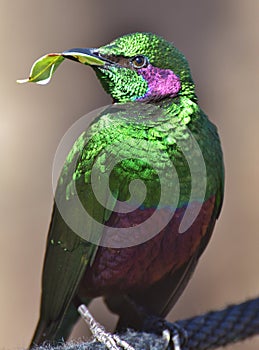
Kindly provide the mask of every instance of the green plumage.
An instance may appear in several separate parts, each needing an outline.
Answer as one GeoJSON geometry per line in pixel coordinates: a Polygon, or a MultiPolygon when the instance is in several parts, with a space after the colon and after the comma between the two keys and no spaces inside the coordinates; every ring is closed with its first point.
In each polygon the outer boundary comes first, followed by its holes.
{"type": "MultiPolygon", "coordinates": [[[[116,103],[104,110],[80,136],[69,153],[58,182],[52,219],[49,232],[43,273],[41,315],[32,343],[38,344],[45,340],[51,341],[67,337],[77,317],[75,310],[79,299],[88,302],[93,296],[104,295],[111,309],[121,315],[121,324],[132,325],[121,302],[117,303],[124,294],[143,305],[147,311],[163,316],[169,311],[185,287],[210,237],[222,204],[224,181],[224,173],[221,147],[216,128],[198,106],[194,86],[186,59],[172,44],[157,36],[149,33],[135,33],[117,39],[108,45],[89,51],[89,56],[103,61],[104,65],[91,64],[103,86],[116,103]],[[127,248],[100,247],[106,231],[105,225],[115,226],[121,230],[127,226],[136,227],[136,233],[141,235],[137,225],[156,208],[163,213],[176,211],[176,218],[170,219],[157,236],[139,246],[127,248]],[[192,203],[200,203],[200,213],[185,233],[176,232],[191,198],[192,203]],[[147,186],[144,201],[138,186],[132,194],[131,183],[139,179],[147,186]],[[133,214],[117,214],[119,200],[136,210],[133,214]],[[177,188],[179,182],[179,194],[177,188]]],[[[75,53],[75,48],[70,58],[75,59],[75,53]]]]}
{"type": "MultiPolygon", "coordinates": [[[[182,187],[178,208],[188,203],[191,186],[198,188],[200,184],[199,176],[193,179],[197,183],[191,184],[190,173],[182,152],[185,146],[188,153],[188,137],[192,134],[198,143],[207,167],[207,188],[205,198],[195,198],[199,200],[205,200],[215,192],[222,181],[223,172],[219,169],[215,171],[215,163],[220,163],[222,156],[220,145],[215,126],[209,122],[206,116],[195,103],[183,97],[172,106],[166,101],[150,107],[149,105],[140,106],[138,113],[135,113],[135,103],[129,103],[121,108],[116,106],[104,111],[100,117],[96,119],[87,132],[83,133],[76,142],[69,155],[60,178],[59,187],[65,192],[68,200],[71,194],[70,188],[74,188],[74,183],[80,182],[80,186],[91,181],[91,171],[96,161],[101,173],[108,173],[112,170],[111,166],[121,158],[125,159],[114,168],[110,182],[114,194],[119,194],[118,200],[128,200],[128,184],[135,179],[147,180],[155,189],[159,184],[159,179],[153,166],[164,171],[165,181],[163,185],[169,188],[173,185],[165,182],[167,174],[171,177],[171,161],[177,170],[182,187]],[[181,107],[185,103],[186,107],[183,111],[181,107]],[[75,170],[71,172],[73,162],[75,170]],[[183,142],[186,137],[187,141],[183,142]]],[[[146,199],[145,205],[149,207],[155,206],[154,196],[156,191],[151,190],[151,198],[146,199]]],[[[199,172],[199,164],[197,164],[196,172],[199,172]]],[[[170,205],[170,202],[163,205],[170,205]]]]}

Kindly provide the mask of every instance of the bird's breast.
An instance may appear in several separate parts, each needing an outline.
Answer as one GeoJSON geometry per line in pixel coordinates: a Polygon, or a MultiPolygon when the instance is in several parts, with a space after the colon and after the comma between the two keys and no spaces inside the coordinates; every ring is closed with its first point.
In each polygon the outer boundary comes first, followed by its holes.
{"type": "MultiPolygon", "coordinates": [[[[141,244],[124,248],[113,248],[100,246],[95,257],[93,264],[87,269],[80,286],[79,294],[85,297],[95,297],[112,293],[120,293],[140,290],[151,285],[162,278],[168,272],[178,268],[187,261],[198,249],[202,239],[207,232],[213,216],[215,201],[215,196],[212,196],[201,205],[199,213],[192,225],[184,233],[179,233],[179,227],[186,209],[186,207],[176,209],[172,218],[162,230],[152,238],[141,244]]],[[[154,213],[154,209],[138,209],[130,213],[119,214],[114,212],[107,223],[109,226],[122,228],[130,226],[135,228],[136,235],[147,234],[140,231],[143,229],[148,231],[148,227],[141,224],[146,220],[154,213]]],[[[164,216],[168,217],[168,208],[159,209],[159,216],[162,221],[164,216]]]]}

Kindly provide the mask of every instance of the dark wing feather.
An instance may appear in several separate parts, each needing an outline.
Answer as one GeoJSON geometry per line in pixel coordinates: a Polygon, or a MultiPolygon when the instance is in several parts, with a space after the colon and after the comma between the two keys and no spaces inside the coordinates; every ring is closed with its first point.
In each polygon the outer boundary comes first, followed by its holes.
{"type": "Polygon", "coordinates": [[[36,331],[32,342],[38,344],[45,340],[54,340],[59,327],[60,327],[63,317],[74,295],[86,267],[95,249],[95,246],[83,241],[67,226],[55,205],[54,208],[50,230],[48,238],[47,247],[45,258],[42,282],[42,291],[41,314],[39,325],[36,331]],[[44,322],[44,329],[40,330],[44,322]]]}
{"type": "MultiPolygon", "coordinates": [[[[91,170],[91,164],[83,168],[81,158],[87,156],[89,149],[86,138],[82,141],[85,136],[82,134],[73,147],[63,168],[62,172],[57,188],[53,213],[48,236],[42,280],[42,293],[40,318],[32,341],[32,345],[41,343],[45,340],[49,341],[58,339],[60,333],[65,339],[69,332],[65,328],[72,325],[64,326],[71,310],[71,302],[74,297],[79,284],[87,266],[92,262],[98,248],[97,245],[102,235],[103,226],[97,223],[103,223],[109,218],[110,212],[100,205],[95,198],[91,184],[84,176],[87,171],[91,170]],[[82,166],[81,173],[75,177],[74,175],[82,166]]],[[[107,188],[102,188],[103,182],[95,184],[100,187],[100,191],[103,195],[102,202],[111,205],[115,204],[116,200],[108,191],[107,188]]],[[[98,154],[92,154],[93,159],[98,154]]]]}

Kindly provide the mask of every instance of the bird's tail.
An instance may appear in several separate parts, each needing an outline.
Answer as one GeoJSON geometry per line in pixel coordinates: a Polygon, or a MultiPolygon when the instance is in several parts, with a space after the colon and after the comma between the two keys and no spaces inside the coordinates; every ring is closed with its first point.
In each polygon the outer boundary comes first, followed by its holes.
{"type": "Polygon", "coordinates": [[[54,345],[62,341],[66,341],[69,336],[71,332],[73,327],[78,319],[79,315],[75,306],[72,302],[66,312],[65,316],[60,320],[51,321],[47,322],[42,315],[39,320],[31,342],[29,349],[31,349],[41,344],[49,344],[54,345]]]}

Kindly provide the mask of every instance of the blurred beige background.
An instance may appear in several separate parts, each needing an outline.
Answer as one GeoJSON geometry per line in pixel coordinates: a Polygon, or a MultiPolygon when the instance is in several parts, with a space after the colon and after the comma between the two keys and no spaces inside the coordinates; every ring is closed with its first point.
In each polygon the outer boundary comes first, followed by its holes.
{"type": "MultiPolygon", "coordinates": [[[[212,240],[201,261],[194,277],[170,316],[170,320],[190,316],[259,295],[259,234],[258,229],[259,199],[259,164],[258,160],[259,136],[258,94],[259,90],[259,0],[204,0],[118,1],[27,0],[23,1],[0,0],[1,66],[1,125],[0,129],[1,179],[0,288],[0,349],[18,349],[28,345],[38,317],[40,290],[40,278],[46,237],[52,206],[52,189],[51,185],[52,163],[56,148],[61,138],[71,124],[85,113],[110,102],[90,69],[82,65],[66,62],[60,67],[50,85],[44,87],[32,84],[20,85],[15,83],[15,79],[27,77],[33,61],[45,53],[76,47],[99,46],[122,34],[134,31],[150,31],[155,32],[174,42],[182,50],[189,60],[201,105],[208,115],[218,126],[224,150],[226,167],[226,192],[223,210],[212,240]]],[[[116,319],[96,300],[91,308],[98,319],[111,330],[116,319]]],[[[243,343],[227,348],[252,350],[259,348],[259,336],[243,343]]],[[[74,335],[88,334],[86,327],[78,325],[74,335]]]]}

